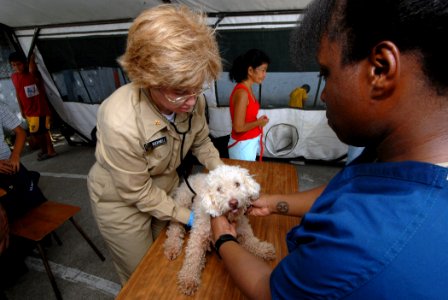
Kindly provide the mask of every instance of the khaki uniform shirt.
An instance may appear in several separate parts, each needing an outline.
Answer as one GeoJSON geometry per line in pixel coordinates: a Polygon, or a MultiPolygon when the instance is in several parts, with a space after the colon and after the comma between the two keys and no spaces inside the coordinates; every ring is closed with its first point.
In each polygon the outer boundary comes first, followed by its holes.
{"type": "Polygon", "coordinates": [[[98,112],[97,131],[96,162],[89,174],[89,191],[93,202],[119,202],[109,206],[112,210],[118,206],[135,206],[139,211],[148,213],[161,220],[168,220],[173,219],[184,223],[188,222],[190,211],[182,207],[178,207],[168,195],[180,183],[176,170],[181,162],[181,154],[182,134],[176,133],[176,127],[180,133],[186,132],[183,148],[184,157],[190,148],[193,154],[207,169],[211,170],[224,163],[219,159],[219,153],[210,140],[205,115],[205,99],[201,96],[197,101],[194,111],[190,114],[184,113],[176,114],[174,125],[167,120],[149,100],[144,92],[132,83],[120,88],[101,104],[98,112]]]}

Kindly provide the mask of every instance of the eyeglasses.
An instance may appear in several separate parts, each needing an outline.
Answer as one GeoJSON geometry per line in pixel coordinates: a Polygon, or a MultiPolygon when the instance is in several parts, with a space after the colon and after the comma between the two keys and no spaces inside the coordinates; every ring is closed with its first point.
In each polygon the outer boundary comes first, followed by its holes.
{"type": "Polygon", "coordinates": [[[194,93],[186,95],[184,95],[174,98],[172,98],[167,95],[159,89],[166,99],[168,101],[173,104],[177,105],[181,105],[182,104],[192,97],[196,97],[204,92],[210,88],[208,87],[206,87],[194,93]]]}

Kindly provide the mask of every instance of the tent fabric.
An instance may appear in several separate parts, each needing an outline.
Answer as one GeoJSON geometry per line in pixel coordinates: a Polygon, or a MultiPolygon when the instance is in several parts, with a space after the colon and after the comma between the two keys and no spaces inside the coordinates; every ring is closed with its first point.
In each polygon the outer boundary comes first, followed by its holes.
{"type": "MultiPolygon", "coordinates": [[[[143,10],[167,2],[160,0],[134,0],[130,1],[122,0],[41,0],[37,1],[23,0],[0,0],[0,21],[6,25],[15,28],[43,26],[47,26],[59,24],[105,22],[110,22],[118,20],[130,20],[134,18],[143,10]]],[[[258,13],[298,10],[304,9],[311,0],[260,0],[252,1],[230,0],[172,0],[168,2],[179,4],[183,4],[210,13],[260,12],[258,13]]]]}
{"type": "MultiPolygon", "coordinates": [[[[326,112],[322,110],[305,110],[297,109],[282,108],[278,109],[260,109],[259,115],[267,115],[270,121],[263,129],[264,134],[263,138],[267,151],[263,152],[265,157],[278,158],[293,158],[302,157],[313,160],[335,160],[344,156],[348,150],[348,146],[340,141],[334,132],[327,124],[326,112]],[[278,130],[274,129],[273,133],[269,130],[279,124],[286,124],[285,128],[278,130]],[[297,130],[297,137],[295,136],[294,129],[297,130]],[[278,145],[272,145],[273,142],[278,143],[278,145]],[[298,142],[293,145],[297,138],[298,142]],[[283,139],[281,135],[284,134],[283,139]]],[[[222,137],[230,134],[232,125],[228,107],[209,107],[209,112],[210,120],[209,124],[210,134],[216,138],[222,137]]]]}
{"type": "Polygon", "coordinates": [[[304,9],[310,1],[308,0],[278,0],[274,1],[270,0],[254,1],[228,0],[225,1],[221,0],[181,0],[177,1],[170,1],[174,3],[181,3],[191,7],[199,8],[207,12],[241,12],[266,11],[291,10],[304,9]]]}
{"type": "Polygon", "coordinates": [[[8,26],[15,28],[20,27],[32,27],[48,25],[76,23],[94,22],[130,19],[135,18],[141,10],[160,4],[163,1],[155,0],[135,0],[131,1],[121,0],[56,0],[41,0],[37,1],[23,0],[1,0],[0,3],[0,18],[1,22],[8,26]]]}

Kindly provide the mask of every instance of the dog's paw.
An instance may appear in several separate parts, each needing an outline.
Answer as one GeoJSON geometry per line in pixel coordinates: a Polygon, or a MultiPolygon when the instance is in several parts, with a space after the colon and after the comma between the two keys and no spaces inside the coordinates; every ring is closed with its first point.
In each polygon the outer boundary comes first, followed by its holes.
{"type": "Polygon", "coordinates": [[[178,223],[172,222],[169,226],[166,233],[167,237],[164,243],[164,254],[169,260],[173,260],[177,258],[181,254],[184,241],[185,229],[178,223]]]}
{"type": "Polygon", "coordinates": [[[179,273],[178,280],[178,287],[181,292],[186,295],[190,296],[194,294],[197,290],[199,286],[200,282],[200,279],[196,277],[191,274],[187,274],[179,273]]]}
{"type": "Polygon", "coordinates": [[[164,255],[166,256],[168,260],[175,260],[180,254],[182,252],[176,249],[165,249],[164,251],[164,255]]]}
{"type": "Polygon", "coordinates": [[[181,239],[171,239],[167,238],[164,244],[164,254],[169,260],[173,260],[177,258],[181,253],[183,244],[183,240],[181,239]]]}

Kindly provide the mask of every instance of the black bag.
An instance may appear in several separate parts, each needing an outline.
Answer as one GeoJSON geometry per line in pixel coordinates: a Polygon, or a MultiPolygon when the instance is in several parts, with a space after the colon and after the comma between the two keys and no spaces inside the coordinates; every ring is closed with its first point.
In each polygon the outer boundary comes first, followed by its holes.
{"type": "Polygon", "coordinates": [[[38,186],[38,182],[40,177],[40,173],[33,171],[28,171],[21,163],[19,172],[13,175],[1,174],[0,172],[0,187],[4,189],[7,193],[4,197],[0,197],[0,201],[7,214],[10,223],[27,212],[31,209],[39,205],[47,200],[38,186]]]}

